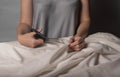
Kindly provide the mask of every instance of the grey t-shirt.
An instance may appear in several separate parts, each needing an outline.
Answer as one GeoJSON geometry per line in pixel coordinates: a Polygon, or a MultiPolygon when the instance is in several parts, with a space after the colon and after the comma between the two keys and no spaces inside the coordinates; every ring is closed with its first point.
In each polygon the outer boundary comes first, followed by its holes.
{"type": "Polygon", "coordinates": [[[33,28],[42,28],[43,30],[43,32],[42,32],[46,37],[51,38],[57,38],[70,36],[74,35],[75,31],[79,24],[80,14],[80,9],[81,5],[80,0],[33,0],[33,10],[34,8],[33,17],[33,28]]]}

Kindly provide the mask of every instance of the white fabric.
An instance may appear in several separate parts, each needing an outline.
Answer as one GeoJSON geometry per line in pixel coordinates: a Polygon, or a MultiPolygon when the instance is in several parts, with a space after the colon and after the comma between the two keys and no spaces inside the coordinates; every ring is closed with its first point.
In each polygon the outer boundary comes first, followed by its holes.
{"type": "Polygon", "coordinates": [[[31,48],[23,46],[16,41],[0,43],[0,77],[120,77],[120,72],[119,74],[120,69],[119,64],[120,66],[120,39],[111,34],[107,33],[98,33],[91,35],[85,39],[86,43],[87,43],[87,47],[80,51],[74,52],[68,52],[68,41],[70,37],[66,37],[57,39],[55,41],[51,40],[53,41],[50,40],[43,45],[43,46],[36,48],[31,48]]]}

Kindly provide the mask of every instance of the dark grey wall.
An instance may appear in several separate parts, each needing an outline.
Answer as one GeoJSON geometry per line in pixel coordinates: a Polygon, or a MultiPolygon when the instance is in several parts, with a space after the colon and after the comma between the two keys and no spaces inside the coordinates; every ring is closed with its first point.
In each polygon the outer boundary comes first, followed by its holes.
{"type": "MultiPolygon", "coordinates": [[[[90,33],[93,33],[101,31],[105,32],[109,32],[114,34],[118,36],[120,36],[120,0],[90,0],[91,14],[91,22],[92,22],[91,24],[90,33]]],[[[18,24],[20,12],[20,6],[19,8],[20,4],[20,0],[0,0],[0,41],[9,41],[16,40],[16,28],[18,24]]]]}
{"type": "Polygon", "coordinates": [[[120,37],[120,0],[90,0],[91,12],[91,26],[90,33],[101,32],[107,32],[112,33],[120,37]]]}

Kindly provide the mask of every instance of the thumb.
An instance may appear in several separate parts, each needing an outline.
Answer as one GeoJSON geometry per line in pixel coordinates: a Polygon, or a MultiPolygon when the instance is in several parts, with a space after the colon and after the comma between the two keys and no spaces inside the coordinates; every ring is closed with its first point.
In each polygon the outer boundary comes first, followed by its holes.
{"type": "Polygon", "coordinates": [[[69,39],[69,43],[70,45],[73,41],[74,43],[74,37],[72,37],[69,39]]]}
{"type": "Polygon", "coordinates": [[[42,32],[43,30],[44,29],[40,28],[36,30],[39,32],[42,32]]]}
{"type": "Polygon", "coordinates": [[[30,36],[34,36],[36,33],[35,32],[31,32],[30,35],[30,36]]]}

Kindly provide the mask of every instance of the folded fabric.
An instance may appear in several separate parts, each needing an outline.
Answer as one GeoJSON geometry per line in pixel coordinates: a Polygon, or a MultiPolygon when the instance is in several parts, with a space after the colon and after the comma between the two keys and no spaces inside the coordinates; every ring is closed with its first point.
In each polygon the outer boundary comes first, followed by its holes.
{"type": "Polygon", "coordinates": [[[119,73],[120,69],[119,65],[118,65],[120,62],[120,39],[117,37],[111,34],[107,33],[97,33],[92,35],[91,35],[86,38],[85,41],[87,43],[87,47],[78,52],[72,51],[74,52],[69,52],[68,46],[68,41],[70,37],[67,37],[55,39],[49,39],[43,46],[36,48],[31,48],[23,46],[16,41],[6,42],[0,43],[0,77],[119,77],[120,75],[119,73]]]}

